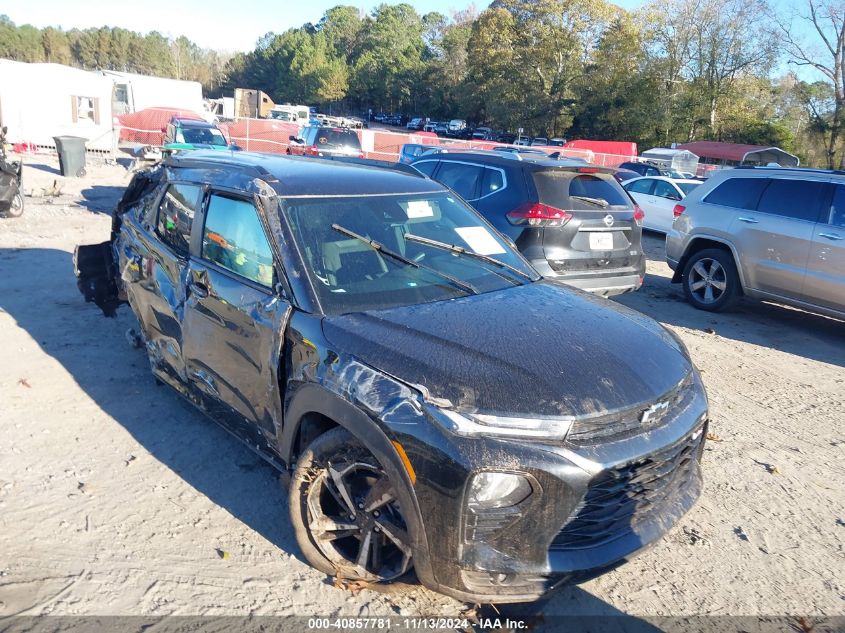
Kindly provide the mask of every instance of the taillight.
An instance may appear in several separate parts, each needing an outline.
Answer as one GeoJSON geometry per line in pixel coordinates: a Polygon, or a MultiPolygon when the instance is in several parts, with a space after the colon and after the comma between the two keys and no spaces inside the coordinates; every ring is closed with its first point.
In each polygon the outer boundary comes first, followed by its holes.
{"type": "Polygon", "coordinates": [[[683,214],[685,210],[685,206],[678,204],[676,204],[673,209],[673,214],[675,218],[679,217],[683,214]]]}
{"type": "Polygon", "coordinates": [[[601,170],[600,169],[591,167],[583,167],[578,169],[578,173],[597,173],[601,170]]]}
{"type": "Polygon", "coordinates": [[[319,155],[319,151],[317,146],[311,146],[308,151],[310,155],[314,156],[318,156],[319,155]]]}
{"type": "Polygon", "coordinates": [[[362,159],[365,158],[365,154],[363,152],[359,152],[358,154],[358,158],[362,159]]]}
{"type": "Polygon", "coordinates": [[[508,221],[514,225],[527,225],[533,227],[560,227],[566,224],[573,216],[567,212],[547,205],[536,203],[525,203],[506,214],[508,221]]]}
{"type": "Polygon", "coordinates": [[[637,225],[641,226],[645,216],[645,214],[643,210],[640,206],[635,204],[634,207],[634,213],[633,218],[637,225]]]}

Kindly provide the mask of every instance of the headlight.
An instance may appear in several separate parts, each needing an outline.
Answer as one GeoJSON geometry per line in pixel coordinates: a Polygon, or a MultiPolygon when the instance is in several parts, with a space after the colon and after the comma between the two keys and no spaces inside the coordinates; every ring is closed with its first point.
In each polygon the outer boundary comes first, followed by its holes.
{"type": "Polygon", "coordinates": [[[562,439],[566,436],[573,422],[573,418],[528,418],[475,414],[461,414],[446,408],[440,408],[439,412],[447,418],[449,430],[459,435],[494,435],[525,438],[562,439]]]}
{"type": "Polygon", "coordinates": [[[500,472],[480,472],[475,475],[470,484],[467,502],[469,506],[480,509],[499,508],[517,505],[532,493],[532,487],[525,477],[517,474],[500,472]]]}

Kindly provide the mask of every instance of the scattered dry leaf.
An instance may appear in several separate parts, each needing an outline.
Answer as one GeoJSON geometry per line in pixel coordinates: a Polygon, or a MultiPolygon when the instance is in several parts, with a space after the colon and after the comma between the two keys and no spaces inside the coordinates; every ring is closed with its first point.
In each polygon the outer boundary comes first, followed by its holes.
{"type": "Polygon", "coordinates": [[[815,628],[813,624],[804,617],[802,616],[796,618],[796,622],[799,630],[803,633],[812,633],[815,628]]]}
{"type": "Polygon", "coordinates": [[[704,330],[703,331],[708,334],[716,334],[715,330],[713,328],[707,327],[709,328],[704,328],[704,330]]]}
{"type": "Polygon", "coordinates": [[[225,560],[229,560],[230,556],[229,552],[218,548],[215,549],[215,550],[217,554],[221,559],[225,560]]]}
{"type": "Polygon", "coordinates": [[[27,388],[31,388],[31,386],[27,378],[20,378],[17,382],[17,384],[27,388]]]}
{"type": "Polygon", "coordinates": [[[714,433],[708,433],[706,437],[707,441],[721,442],[724,440],[718,436],[714,433]]]}

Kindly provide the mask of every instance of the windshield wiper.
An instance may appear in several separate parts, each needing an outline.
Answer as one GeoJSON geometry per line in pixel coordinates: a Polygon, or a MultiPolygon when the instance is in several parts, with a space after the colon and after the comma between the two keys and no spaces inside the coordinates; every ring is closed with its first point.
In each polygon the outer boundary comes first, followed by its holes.
{"type": "Polygon", "coordinates": [[[528,274],[511,265],[501,261],[493,257],[472,251],[459,246],[446,243],[412,234],[407,233],[403,236],[407,240],[446,250],[459,255],[463,255],[501,267],[532,282],[533,278],[528,274]]]}
{"type": "Polygon", "coordinates": [[[336,231],[347,236],[360,241],[368,245],[376,251],[391,258],[409,266],[425,270],[442,278],[470,294],[479,294],[479,290],[474,286],[451,275],[422,264],[384,247],[381,243],[358,234],[344,227],[337,224],[332,224],[331,228],[336,231]]]}
{"type": "Polygon", "coordinates": [[[608,208],[609,204],[606,199],[601,198],[597,198],[575,195],[570,195],[570,198],[578,200],[599,206],[603,208],[608,208]]]}

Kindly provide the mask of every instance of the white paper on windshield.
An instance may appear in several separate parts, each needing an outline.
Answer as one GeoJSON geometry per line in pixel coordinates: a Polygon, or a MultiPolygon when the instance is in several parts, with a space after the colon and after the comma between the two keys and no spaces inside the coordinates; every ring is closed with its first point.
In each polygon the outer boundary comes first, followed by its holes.
{"type": "Polygon", "coordinates": [[[434,216],[434,211],[430,203],[425,200],[414,200],[406,202],[406,212],[409,219],[432,217],[434,216]]]}
{"type": "Polygon", "coordinates": [[[459,227],[455,229],[458,234],[474,252],[485,255],[504,254],[506,251],[496,240],[487,228],[480,226],[474,227],[459,227]]]}

